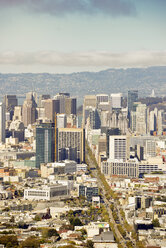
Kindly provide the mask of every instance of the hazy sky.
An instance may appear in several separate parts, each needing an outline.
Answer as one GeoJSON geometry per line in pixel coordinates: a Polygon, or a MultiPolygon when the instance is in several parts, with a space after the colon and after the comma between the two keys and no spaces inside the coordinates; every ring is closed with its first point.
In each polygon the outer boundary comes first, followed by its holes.
{"type": "Polygon", "coordinates": [[[135,67],[159,65],[166,65],[166,0],[0,0],[0,72],[51,72],[56,73],[89,70],[94,71],[112,67],[135,67]]]}

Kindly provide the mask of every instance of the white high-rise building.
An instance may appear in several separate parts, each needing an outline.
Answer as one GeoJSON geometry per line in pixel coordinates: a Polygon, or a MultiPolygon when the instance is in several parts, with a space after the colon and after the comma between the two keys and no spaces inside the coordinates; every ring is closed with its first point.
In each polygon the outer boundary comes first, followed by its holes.
{"type": "Polygon", "coordinates": [[[115,109],[119,108],[117,109],[122,108],[122,93],[118,93],[116,94],[111,94],[110,97],[111,107],[112,109],[117,108],[115,109]]]}
{"type": "Polygon", "coordinates": [[[0,142],[3,143],[5,142],[5,107],[4,103],[0,102],[0,142]]]}
{"type": "Polygon", "coordinates": [[[147,134],[147,108],[146,104],[138,104],[138,106],[136,108],[136,132],[142,135],[143,135],[147,134]]]}
{"type": "Polygon", "coordinates": [[[57,114],[57,128],[66,128],[67,124],[67,119],[66,114],[57,114]]]}
{"type": "Polygon", "coordinates": [[[129,157],[129,144],[128,137],[123,135],[112,135],[114,136],[109,136],[109,159],[114,160],[121,160],[126,161],[129,157]]]}
{"type": "Polygon", "coordinates": [[[146,158],[151,157],[156,157],[156,141],[154,140],[146,140],[146,150],[145,148],[146,154],[146,158]]]}

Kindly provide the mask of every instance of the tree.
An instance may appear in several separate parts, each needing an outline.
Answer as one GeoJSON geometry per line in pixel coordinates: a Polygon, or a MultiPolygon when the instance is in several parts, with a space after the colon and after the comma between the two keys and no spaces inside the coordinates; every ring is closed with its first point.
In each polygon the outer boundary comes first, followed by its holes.
{"type": "Polygon", "coordinates": [[[83,226],[83,225],[80,219],[78,218],[70,218],[69,220],[71,225],[76,226],[83,226]]]}
{"type": "Polygon", "coordinates": [[[52,229],[48,229],[47,236],[50,237],[55,236],[59,236],[58,231],[57,233],[56,229],[50,228],[52,229]]]}
{"type": "Polygon", "coordinates": [[[34,218],[35,221],[41,221],[42,217],[41,219],[40,215],[36,214],[36,216],[34,218]]]}
{"type": "Polygon", "coordinates": [[[17,236],[13,235],[4,235],[0,237],[0,244],[2,244],[6,246],[7,247],[14,247],[18,245],[18,243],[17,236]]]}
{"type": "Polygon", "coordinates": [[[21,221],[21,222],[18,223],[18,227],[22,229],[26,229],[30,226],[25,223],[21,221]]]}
{"type": "Polygon", "coordinates": [[[86,247],[89,248],[93,248],[94,247],[94,243],[90,240],[87,240],[86,247]]]}
{"type": "Polygon", "coordinates": [[[160,227],[159,219],[155,218],[157,219],[155,219],[152,221],[153,227],[160,227]]]}
{"type": "Polygon", "coordinates": [[[34,236],[30,236],[32,237],[29,237],[24,241],[20,244],[20,248],[39,248],[40,246],[40,241],[34,236]]]}

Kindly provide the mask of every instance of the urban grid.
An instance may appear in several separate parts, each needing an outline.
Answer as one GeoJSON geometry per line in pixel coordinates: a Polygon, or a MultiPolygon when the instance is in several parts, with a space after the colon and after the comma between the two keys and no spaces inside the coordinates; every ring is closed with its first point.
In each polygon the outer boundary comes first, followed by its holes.
{"type": "Polygon", "coordinates": [[[22,105],[18,105],[17,95],[5,95],[0,105],[0,181],[1,185],[0,192],[0,247],[107,247],[164,247],[166,240],[166,123],[165,98],[160,98],[160,103],[154,104],[156,99],[153,91],[151,97],[144,99],[144,103],[140,101],[138,90],[129,90],[126,97],[120,93],[89,95],[84,96],[83,106],[77,109],[77,100],[68,93],[59,93],[55,96],[45,95],[38,96],[35,92],[26,93],[26,98],[22,105]],[[82,117],[80,122],[78,117],[82,117]]]}

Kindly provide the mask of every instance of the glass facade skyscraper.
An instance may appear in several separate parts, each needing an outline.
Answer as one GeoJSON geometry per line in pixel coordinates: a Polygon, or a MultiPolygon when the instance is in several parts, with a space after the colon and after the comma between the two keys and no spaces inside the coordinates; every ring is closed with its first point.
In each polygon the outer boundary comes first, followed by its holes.
{"type": "Polygon", "coordinates": [[[128,113],[129,125],[131,128],[131,111],[133,111],[134,103],[135,102],[139,101],[138,100],[138,90],[131,90],[129,91],[128,92],[128,96],[127,101],[128,113]]]}
{"type": "Polygon", "coordinates": [[[133,103],[138,101],[138,90],[132,90],[128,91],[128,102],[127,100],[128,106],[128,115],[133,109],[132,110],[133,106],[133,103]]]}
{"type": "Polygon", "coordinates": [[[42,123],[36,127],[36,167],[39,168],[40,168],[40,164],[43,163],[54,162],[55,156],[55,125],[52,123],[42,123]]]}

